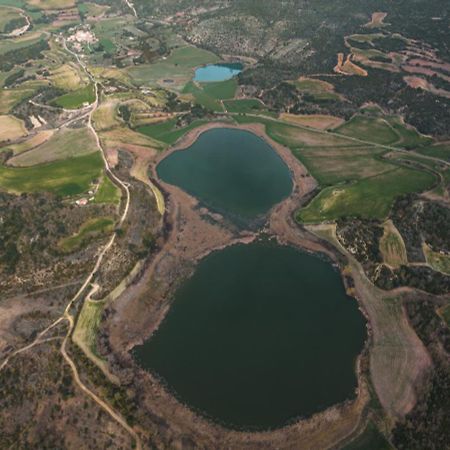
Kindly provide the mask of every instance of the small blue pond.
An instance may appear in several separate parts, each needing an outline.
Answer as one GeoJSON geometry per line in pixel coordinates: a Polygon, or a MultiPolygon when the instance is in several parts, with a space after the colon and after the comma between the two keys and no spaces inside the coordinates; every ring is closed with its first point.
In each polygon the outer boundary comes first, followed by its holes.
{"type": "Polygon", "coordinates": [[[238,75],[242,71],[243,67],[241,63],[232,63],[228,64],[213,64],[202,67],[196,69],[195,74],[194,81],[201,82],[216,82],[225,81],[230,79],[238,75]]]}

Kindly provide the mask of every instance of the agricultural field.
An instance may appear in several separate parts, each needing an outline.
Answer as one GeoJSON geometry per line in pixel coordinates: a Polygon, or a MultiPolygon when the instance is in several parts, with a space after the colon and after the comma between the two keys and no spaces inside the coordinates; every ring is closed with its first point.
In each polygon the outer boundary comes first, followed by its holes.
{"type": "Polygon", "coordinates": [[[384,224],[384,233],[380,241],[380,250],[385,264],[393,268],[397,268],[408,263],[407,255],[405,245],[402,237],[391,220],[387,220],[384,224]]]}
{"type": "Polygon", "coordinates": [[[60,88],[66,90],[76,90],[80,88],[80,85],[86,84],[88,80],[86,76],[78,67],[73,64],[66,63],[60,66],[51,71],[50,74],[49,79],[55,87],[60,88]]]}
{"type": "Polygon", "coordinates": [[[121,125],[120,121],[117,117],[117,110],[120,102],[116,99],[108,99],[100,104],[93,117],[96,129],[100,131],[110,129],[121,125]]]}
{"type": "Polygon", "coordinates": [[[319,182],[321,186],[327,186],[338,183],[345,182],[349,182],[375,176],[381,173],[391,171],[394,166],[380,158],[385,151],[383,149],[365,146],[359,147],[332,147],[311,146],[299,148],[294,150],[295,155],[308,169],[315,179],[319,182]]]}
{"type": "Polygon", "coordinates": [[[324,133],[319,130],[292,124],[278,120],[261,117],[249,116],[234,116],[234,120],[238,123],[260,123],[265,125],[267,134],[276,141],[294,150],[302,147],[315,146],[340,146],[345,147],[354,146],[356,147],[362,145],[333,133],[324,133]]]}
{"type": "Polygon", "coordinates": [[[30,47],[35,44],[44,39],[46,35],[43,33],[37,31],[35,32],[27,33],[22,36],[10,39],[0,41],[0,55],[3,55],[8,52],[20,50],[25,48],[30,47]]]}
{"type": "Polygon", "coordinates": [[[67,9],[74,7],[76,3],[76,0],[25,0],[29,6],[44,10],[67,9]]]}
{"type": "Polygon", "coordinates": [[[195,68],[206,64],[218,62],[219,58],[211,52],[190,46],[186,46],[174,49],[168,57],[153,64],[149,65],[142,65],[129,68],[128,73],[136,85],[155,86],[161,85],[170,88],[181,90],[193,77],[195,68]]]}
{"type": "Polygon", "coordinates": [[[399,136],[389,124],[384,119],[368,117],[357,115],[349,121],[334,130],[340,134],[361,140],[387,145],[392,145],[399,141],[399,136]]]}
{"type": "Polygon", "coordinates": [[[90,85],[81,88],[69,93],[63,95],[55,99],[53,103],[55,105],[67,109],[77,109],[82,107],[87,106],[95,101],[95,96],[94,87],[91,83],[90,85]]]}
{"type": "Polygon", "coordinates": [[[33,136],[19,143],[10,145],[1,149],[0,151],[11,151],[14,156],[18,155],[21,153],[29,151],[43,144],[51,138],[56,130],[45,130],[39,132],[33,136]]]}
{"type": "Polygon", "coordinates": [[[227,112],[232,113],[244,114],[247,113],[262,113],[265,109],[264,104],[258,99],[237,99],[233,100],[224,100],[223,103],[225,107],[227,112]]]}
{"type": "Polygon", "coordinates": [[[101,315],[105,305],[104,302],[98,301],[91,301],[84,303],[78,322],[76,330],[74,334],[74,341],[79,345],[86,345],[88,350],[94,354],[96,354],[96,343],[98,327],[100,323],[101,315]]]}
{"type": "Polygon", "coordinates": [[[183,127],[176,127],[176,119],[172,119],[167,121],[149,125],[145,125],[137,128],[137,131],[145,135],[164,143],[164,144],[171,145],[173,144],[185,134],[193,129],[198,127],[206,123],[206,121],[200,120],[193,121],[192,123],[187,126],[183,127]]]}
{"type": "Polygon", "coordinates": [[[94,197],[94,203],[101,204],[110,204],[119,205],[121,197],[121,192],[119,188],[110,180],[108,176],[103,175],[100,181],[98,189],[94,197]]]}
{"type": "Polygon", "coordinates": [[[424,243],[423,245],[423,249],[426,259],[427,263],[435,270],[450,275],[450,255],[444,253],[434,252],[428,245],[424,243]]]}
{"type": "Polygon", "coordinates": [[[232,79],[231,80],[220,82],[203,83],[189,82],[183,90],[183,94],[188,94],[192,95],[194,101],[207,109],[214,111],[223,111],[223,107],[222,100],[232,99],[235,95],[237,84],[236,80],[232,79]]]}
{"type": "Polygon", "coordinates": [[[127,127],[123,126],[124,127],[118,127],[101,133],[100,138],[104,140],[105,148],[118,149],[136,146],[150,151],[154,151],[166,147],[160,142],[155,140],[150,137],[138,132],[134,131],[127,127]]]}
{"type": "Polygon", "coordinates": [[[301,223],[315,223],[325,221],[333,221],[341,217],[358,217],[366,219],[385,219],[388,215],[392,204],[396,197],[407,193],[424,191],[431,187],[435,181],[434,176],[424,172],[403,168],[395,168],[387,172],[346,185],[338,185],[324,189],[305,207],[300,210],[297,217],[301,223]]]}
{"type": "Polygon", "coordinates": [[[19,194],[23,192],[51,192],[63,196],[71,196],[81,194],[88,191],[94,180],[98,179],[101,175],[103,167],[103,163],[100,153],[95,153],[36,166],[23,168],[16,168],[0,166],[0,188],[8,192],[19,194]]]}
{"type": "Polygon", "coordinates": [[[289,122],[300,125],[317,129],[324,130],[333,129],[343,124],[344,120],[338,117],[326,115],[319,115],[315,114],[307,115],[301,115],[285,113],[280,114],[280,119],[289,122]]]}
{"type": "Polygon", "coordinates": [[[414,128],[410,126],[407,126],[401,118],[397,116],[391,116],[386,119],[395,132],[400,136],[400,140],[395,144],[400,147],[408,149],[416,149],[431,144],[433,140],[430,137],[422,135],[414,128]]]}
{"type": "Polygon", "coordinates": [[[8,33],[12,31],[9,27],[12,21],[18,21],[22,16],[18,10],[13,8],[5,7],[0,6],[0,33],[8,33]]]}
{"type": "Polygon", "coordinates": [[[3,115],[0,118],[0,142],[4,142],[13,141],[17,139],[26,135],[27,131],[22,121],[13,116],[3,115]]]}
{"type": "MultiPolygon", "coordinates": [[[[86,127],[74,129],[65,128],[55,133],[47,140],[41,144],[26,150],[22,150],[19,154],[8,161],[9,166],[24,167],[47,163],[58,160],[62,160],[88,154],[93,153],[98,151],[95,140],[91,132],[86,127]]],[[[39,135],[40,139],[45,139],[47,133],[39,135]]]]}
{"type": "Polygon", "coordinates": [[[100,5],[93,2],[86,2],[84,3],[77,3],[77,7],[80,13],[81,14],[85,16],[90,20],[104,13],[108,10],[108,6],[106,5],[100,5]]]}
{"type": "Polygon", "coordinates": [[[59,248],[65,253],[69,253],[74,251],[85,245],[90,240],[107,233],[108,232],[112,231],[114,222],[111,218],[105,217],[100,217],[98,218],[92,219],[82,225],[78,232],[75,235],[63,238],[59,243],[59,248]]]}
{"type": "Polygon", "coordinates": [[[421,154],[435,158],[441,159],[445,161],[450,161],[450,143],[443,143],[441,144],[437,144],[424,147],[417,149],[416,151],[421,154]]]}
{"type": "Polygon", "coordinates": [[[334,85],[325,81],[311,78],[302,77],[292,83],[299,91],[310,95],[314,101],[338,101],[342,100],[342,96],[335,92],[334,85]]]}
{"type": "Polygon", "coordinates": [[[0,114],[6,114],[10,112],[14,107],[22,101],[33,96],[38,90],[48,84],[44,81],[32,81],[21,84],[20,86],[5,90],[3,88],[0,92],[0,114]]]}

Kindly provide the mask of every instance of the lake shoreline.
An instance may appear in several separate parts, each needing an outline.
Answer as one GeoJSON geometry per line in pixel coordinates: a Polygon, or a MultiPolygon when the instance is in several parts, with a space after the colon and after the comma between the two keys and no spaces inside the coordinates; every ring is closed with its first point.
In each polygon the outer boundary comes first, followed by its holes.
{"type": "Polygon", "coordinates": [[[317,184],[304,167],[287,148],[275,142],[266,135],[263,126],[258,124],[240,125],[215,122],[200,127],[188,133],[171,148],[157,157],[150,167],[150,172],[164,192],[168,208],[164,221],[166,238],[161,250],[147,263],[143,276],[127,289],[125,293],[114,302],[112,319],[107,320],[104,326],[109,339],[109,360],[126,368],[114,371],[122,379],[130,370],[137,385],[143,394],[142,409],[163,417],[169,427],[189,429],[196,443],[215,447],[225,440],[234,448],[249,448],[246,444],[289,447],[288,442],[294,448],[310,448],[310,443],[327,438],[327,446],[332,446],[357,432],[364,421],[363,413],[370,395],[360,359],[367,359],[367,347],[371,338],[369,333],[364,350],[357,359],[356,370],[358,386],[355,398],[333,406],[308,418],[283,427],[262,432],[238,431],[225,428],[200,416],[178,401],[155,377],[137,365],[130,352],[133,347],[150,338],[170,309],[172,296],[182,281],[192,274],[200,260],[212,252],[240,243],[251,243],[262,233],[275,238],[280,244],[289,245],[307,252],[324,255],[342,270],[344,265],[342,257],[336,249],[297,224],[294,218],[295,211],[317,184]],[[200,207],[198,201],[175,186],[166,184],[157,177],[156,170],[157,163],[173,152],[185,149],[207,130],[224,127],[249,131],[262,138],[274,148],[288,166],[292,177],[293,189],[289,197],[273,207],[268,214],[265,227],[259,232],[237,230],[223,219],[200,207]],[[334,433],[329,433],[330,428],[334,429],[334,433]]]}

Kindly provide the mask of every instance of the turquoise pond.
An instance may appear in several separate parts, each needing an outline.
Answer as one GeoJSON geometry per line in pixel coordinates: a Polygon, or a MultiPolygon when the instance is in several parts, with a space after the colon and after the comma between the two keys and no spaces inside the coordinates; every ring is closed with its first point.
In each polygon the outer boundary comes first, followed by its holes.
{"type": "Polygon", "coordinates": [[[196,69],[195,74],[194,81],[201,82],[216,82],[225,81],[230,79],[236,76],[241,72],[243,68],[242,64],[238,63],[232,63],[228,64],[213,64],[202,67],[196,69]]]}
{"type": "Polygon", "coordinates": [[[232,246],[211,254],[201,261],[192,277],[186,280],[176,292],[170,310],[157,331],[142,345],[135,348],[134,355],[139,365],[157,375],[177,398],[202,415],[236,429],[267,429],[276,428],[302,417],[307,417],[332,405],[355,397],[357,382],[355,365],[366,338],[366,322],[355,300],[347,295],[340,275],[330,263],[316,256],[264,240],[253,244],[232,246]]]}

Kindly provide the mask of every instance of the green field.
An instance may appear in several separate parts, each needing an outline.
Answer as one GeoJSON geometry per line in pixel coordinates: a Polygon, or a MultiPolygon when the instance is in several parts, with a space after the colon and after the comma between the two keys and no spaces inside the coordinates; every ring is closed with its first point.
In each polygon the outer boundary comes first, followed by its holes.
{"type": "Polygon", "coordinates": [[[428,156],[444,160],[445,161],[450,161],[450,143],[444,143],[442,144],[438,144],[417,149],[416,152],[428,156]]]}
{"type": "Polygon", "coordinates": [[[183,90],[183,94],[192,94],[194,102],[200,105],[209,110],[217,112],[224,110],[220,102],[215,98],[208,95],[203,89],[193,82],[192,81],[187,84],[183,90]]]}
{"type": "Polygon", "coordinates": [[[5,28],[11,21],[20,19],[22,17],[20,13],[16,10],[10,8],[4,7],[0,7],[0,33],[4,33],[5,32],[5,28]]]}
{"type": "Polygon", "coordinates": [[[61,250],[66,253],[72,252],[80,248],[90,240],[102,235],[113,230],[114,221],[108,217],[101,217],[99,218],[91,219],[82,225],[77,233],[71,236],[62,239],[58,244],[61,250]]]}
{"type": "Polygon", "coordinates": [[[141,85],[145,84],[156,85],[163,80],[171,80],[170,86],[181,89],[193,77],[195,68],[202,65],[218,62],[219,58],[211,52],[190,46],[187,46],[174,49],[170,55],[164,60],[160,60],[153,64],[148,64],[132,67],[128,70],[129,74],[136,84],[141,85]]]}
{"type": "Polygon", "coordinates": [[[13,168],[0,166],[0,188],[13,193],[32,192],[46,191],[65,196],[75,195],[80,194],[88,190],[93,180],[98,179],[101,175],[103,167],[103,161],[99,152],[77,157],[42,165],[24,168],[13,168]]]}
{"type": "Polygon", "coordinates": [[[387,216],[395,198],[403,194],[423,191],[430,187],[435,181],[435,177],[428,173],[404,168],[396,168],[377,176],[363,179],[350,184],[343,184],[324,189],[314,198],[308,206],[300,210],[297,217],[300,222],[309,223],[315,223],[325,221],[332,221],[344,217],[358,217],[370,219],[383,219],[387,216]]]}
{"type": "Polygon", "coordinates": [[[259,100],[255,99],[238,99],[234,100],[227,100],[223,102],[227,111],[231,113],[257,113],[265,109],[264,105],[259,100]]]}
{"type": "Polygon", "coordinates": [[[314,178],[323,186],[328,186],[346,181],[353,181],[374,176],[393,169],[393,165],[381,159],[386,150],[373,146],[363,146],[348,139],[329,133],[319,132],[306,128],[268,119],[245,116],[235,116],[235,120],[239,123],[260,123],[265,125],[267,135],[277,142],[290,148],[295,156],[303,163],[314,178]]]}
{"type": "Polygon", "coordinates": [[[229,80],[220,82],[216,82],[202,83],[201,86],[202,90],[209,96],[216,99],[221,100],[226,100],[234,98],[236,92],[237,86],[237,82],[235,78],[229,80]]]}
{"type": "Polygon", "coordinates": [[[318,79],[303,78],[293,82],[293,83],[298,90],[305,93],[309,95],[313,101],[337,101],[341,100],[341,96],[334,92],[334,86],[327,82],[318,79]]]}
{"type": "Polygon", "coordinates": [[[450,275],[450,256],[445,254],[441,254],[432,250],[428,245],[424,244],[423,247],[424,253],[426,257],[427,262],[433,269],[450,275]]]}
{"type": "MultiPolygon", "coordinates": [[[[267,134],[276,141],[291,148],[294,154],[307,168],[315,179],[323,186],[330,186],[319,193],[308,206],[299,212],[298,217],[300,221],[313,223],[330,220],[335,220],[340,217],[352,216],[382,219],[386,217],[395,198],[405,193],[422,191],[432,186],[436,178],[430,173],[397,166],[380,158],[386,151],[376,146],[361,146],[348,139],[329,133],[322,133],[272,120],[247,116],[234,116],[237,123],[260,123],[265,125],[267,134]]],[[[379,133],[380,129],[375,126],[375,132],[379,133]]],[[[387,131],[383,126],[382,131],[387,131]]]]}
{"type": "Polygon", "coordinates": [[[333,131],[351,137],[369,142],[371,142],[388,145],[393,144],[399,141],[400,137],[385,120],[379,118],[360,116],[362,115],[357,115],[333,131]]]}
{"type": "Polygon", "coordinates": [[[180,138],[185,134],[191,130],[200,126],[207,122],[204,120],[196,120],[187,126],[182,128],[176,128],[176,119],[172,119],[167,121],[149,125],[145,125],[138,128],[137,127],[137,131],[145,135],[169,145],[173,144],[180,138]]]}
{"type": "Polygon", "coordinates": [[[0,54],[2,55],[7,52],[12,51],[18,50],[23,48],[32,46],[34,44],[38,43],[40,40],[45,38],[43,34],[37,32],[30,35],[26,34],[23,36],[15,38],[2,40],[0,42],[0,54]]]}
{"type": "Polygon", "coordinates": [[[359,146],[361,145],[353,142],[347,138],[328,133],[317,131],[307,127],[302,127],[284,122],[280,120],[275,120],[258,116],[252,116],[246,115],[238,116],[233,117],[238,124],[257,123],[265,125],[266,132],[273,140],[294,150],[304,147],[309,147],[316,146],[320,147],[333,146],[333,147],[340,146],[342,147],[359,146]]]}
{"type": "Polygon", "coordinates": [[[110,54],[114,54],[116,50],[116,46],[115,45],[111,40],[106,38],[103,38],[99,40],[99,43],[105,52],[110,54]]]}
{"type": "Polygon", "coordinates": [[[9,164],[16,167],[23,167],[32,166],[38,164],[48,163],[53,161],[76,157],[95,152],[98,150],[95,140],[90,130],[86,128],[80,128],[74,129],[66,128],[57,132],[48,140],[42,144],[32,149],[25,151],[10,159],[9,164]]]}
{"type": "Polygon", "coordinates": [[[119,204],[121,197],[121,192],[119,188],[105,175],[103,176],[96,194],[95,195],[94,203],[102,203],[119,204]]]}
{"type": "Polygon", "coordinates": [[[393,165],[380,159],[380,157],[385,151],[382,149],[374,147],[307,147],[296,149],[293,152],[298,159],[306,166],[313,177],[318,181],[321,186],[327,186],[345,181],[352,181],[373,176],[393,169],[393,165]]]}
{"type": "Polygon", "coordinates": [[[234,97],[237,86],[237,82],[234,78],[223,82],[215,82],[199,84],[191,81],[187,84],[183,90],[183,94],[192,94],[196,103],[201,105],[210,110],[217,111],[223,111],[223,107],[220,100],[232,99],[234,97]]]}
{"type": "Polygon", "coordinates": [[[63,95],[55,99],[53,102],[54,105],[67,109],[77,109],[83,106],[84,103],[90,104],[95,101],[95,93],[94,86],[91,84],[89,85],[63,95]]]}
{"type": "Polygon", "coordinates": [[[85,301],[83,304],[76,326],[73,337],[74,342],[78,344],[84,350],[92,353],[95,357],[99,357],[97,350],[96,339],[99,325],[101,321],[101,317],[105,304],[103,301],[85,301]]]}
{"type": "Polygon", "coordinates": [[[391,126],[400,137],[400,141],[396,144],[399,146],[408,149],[412,149],[423,146],[431,144],[432,139],[426,136],[421,135],[415,128],[408,127],[401,121],[399,117],[394,116],[387,118],[387,120],[391,126]]]}
{"type": "Polygon", "coordinates": [[[384,225],[384,232],[379,245],[381,253],[382,254],[384,263],[393,268],[397,268],[408,263],[407,254],[405,246],[402,237],[390,219],[384,225]]]}

